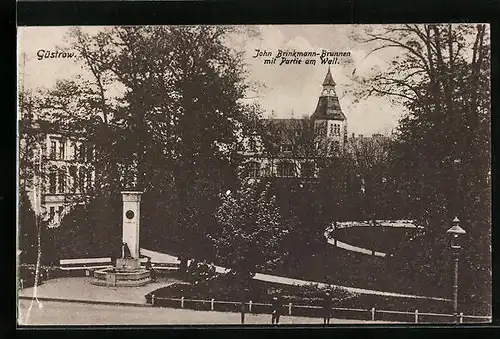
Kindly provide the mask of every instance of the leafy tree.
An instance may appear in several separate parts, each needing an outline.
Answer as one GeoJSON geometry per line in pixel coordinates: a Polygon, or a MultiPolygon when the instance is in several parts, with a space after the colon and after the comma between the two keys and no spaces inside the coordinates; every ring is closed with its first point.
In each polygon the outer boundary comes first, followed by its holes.
{"type": "Polygon", "coordinates": [[[232,34],[241,34],[238,28],[227,26],[130,26],[106,28],[93,36],[76,27],[69,36],[73,48],[78,50],[81,62],[90,75],[90,79],[79,78],[60,83],[48,93],[46,103],[53,121],[73,125],[86,132],[90,141],[98,146],[96,161],[96,177],[100,179],[95,191],[111,195],[122,188],[137,188],[143,191],[142,238],[161,249],[176,247],[175,251],[182,256],[183,262],[190,256],[204,256],[208,250],[195,245],[204,239],[205,230],[214,224],[212,211],[219,205],[218,194],[236,182],[237,157],[232,156],[236,153],[238,139],[236,133],[252,117],[252,108],[240,102],[248,89],[241,54],[225,46],[226,39],[232,34]]]}
{"type": "Polygon", "coordinates": [[[466,220],[477,210],[488,186],[487,179],[490,159],[489,150],[490,93],[489,44],[488,32],[485,25],[419,25],[385,26],[378,31],[367,32],[369,37],[366,42],[376,45],[373,51],[395,48],[403,52],[396,56],[387,70],[376,72],[370,77],[358,78],[364,95],[381,95],[391,97],[408,109],[400,122],[397,135],[399,142],[393,154],[397,168],[400,172],[402,189],[406,190],[418,216],[422,218],[425,210],[441,221],[448,220],[456,214],[463,214],[466,220]],[[441,212],[439,206],[445,206],[441,212]]]}
{"type": "Polygon", "coordinates": [[[213,243],[216,251],[216,257],[220,264],[231,269],[235,273],[245,278],[253,276],[257,270],[272,267],[281,261],[286,253],[283,253],[283,242],[289,231],[284,224],[279,212],[279,208],[276,202],[275,197],[271,195],[267,184],[251,180],[243,184],[237,191],[228,191],[222,197],[222,202],[216,213],[217,226],[208,236],[213,243]]]}
{"type": "MultiPolygon", "coordinates": [[[[373,72],[367,77],[358,77],[360,88],[364,95],[381,95],[394,99],[407,110],[400,122],[397,133],[397,142],[392,153],[392,172],[399,175],[398,189],[403,192],[404,204],[410,207],[408,213],[427,226],[425,245],[416,253],[424,260],[438,265],[440,252],[429,250],[439,246],[437,240],[450,226],[450,222],[456,214],[460,219],[462,226],[468,232],[463,257],[466,264],[461,271],[463,304],[470,304],[479,299],[487,306],[491,288],[490,231],[491,227],[490,194],[490,100],[490,52],[489,31],[486,25],[451,24],[439,25],[424,25],[383,26],[367,32],[369,38],[364,40],[374,46],[373,54],[380,50],[395,49],[398,53],[386,70],[373,72]]],[[[440,279],[421,276],[428,281],[440,279]]]]}

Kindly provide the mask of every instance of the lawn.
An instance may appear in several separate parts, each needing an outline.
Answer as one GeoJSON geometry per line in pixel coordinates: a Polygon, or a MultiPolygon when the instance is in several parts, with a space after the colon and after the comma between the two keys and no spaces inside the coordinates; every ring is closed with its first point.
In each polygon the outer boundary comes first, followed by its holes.
{"type": "Polygon", "coordinates": [[[448,297],[451,286],[445,286],[423,279],[423,276],[405,276],[401,273],[397,274],[395,268],[396,258],[383,258],[345,250],[328,244],[316,247],[310,253],[298,252],[287,256],[279,266],[269,270],[265,273],[312,281],[323,282],[345,286],[363,288],[389,292],[437,297],[448,297]]]}

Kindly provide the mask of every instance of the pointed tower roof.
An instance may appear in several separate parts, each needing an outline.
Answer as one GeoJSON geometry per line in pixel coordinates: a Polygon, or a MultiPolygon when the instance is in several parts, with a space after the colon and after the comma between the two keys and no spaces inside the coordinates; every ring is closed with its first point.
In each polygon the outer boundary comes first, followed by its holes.
{"type": "Polygon", "coordinates": [[[329,66],[326,76],[322,85],[325,86],[335,86],[336,84],[332,77],[330,68],[329,66]]]}
{"type": "Polygon", "coordinates": [[[311,119],[318,120],[347,120],[345,116],[342,111],[337,95],[335,91],[335,82],[332,77],[330,68],[329,66],[323,85],[323,89],[318,101],[318,103],[315,112],[312,114],[311,119]]]}

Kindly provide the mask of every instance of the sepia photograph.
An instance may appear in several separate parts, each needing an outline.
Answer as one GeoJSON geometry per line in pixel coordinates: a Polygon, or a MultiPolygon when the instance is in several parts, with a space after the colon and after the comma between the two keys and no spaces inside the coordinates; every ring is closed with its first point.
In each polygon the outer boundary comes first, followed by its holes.
{"type": "Polygon", "coordinates": [[[492,323],[491,200],[491,65],[490,25],[482,23],[405,24],[373,25],[171,25],[123,26],[21,26],[17,28],[17,326],[131,325],[259,325],[264,326],[311,325],[330,327],[345,324],[364,325],[492,323]]]}

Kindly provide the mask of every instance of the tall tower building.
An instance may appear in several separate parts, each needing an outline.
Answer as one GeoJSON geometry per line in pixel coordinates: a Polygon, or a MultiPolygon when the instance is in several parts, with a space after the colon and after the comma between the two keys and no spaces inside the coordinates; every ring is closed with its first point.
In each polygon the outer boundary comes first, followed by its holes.
{"type": "Polygon", "coordinates": [[[321,136],[324,141],[324,146],[330,156],[343,152],[345,144],[347,140],[347,119],[342,110],[335,88],[336,84],[331,74],[330,68],[329,67],[327,73],[322,85],[323,87],[317,106],[311,118],[314,122],[316,131],[321,136]]]}

